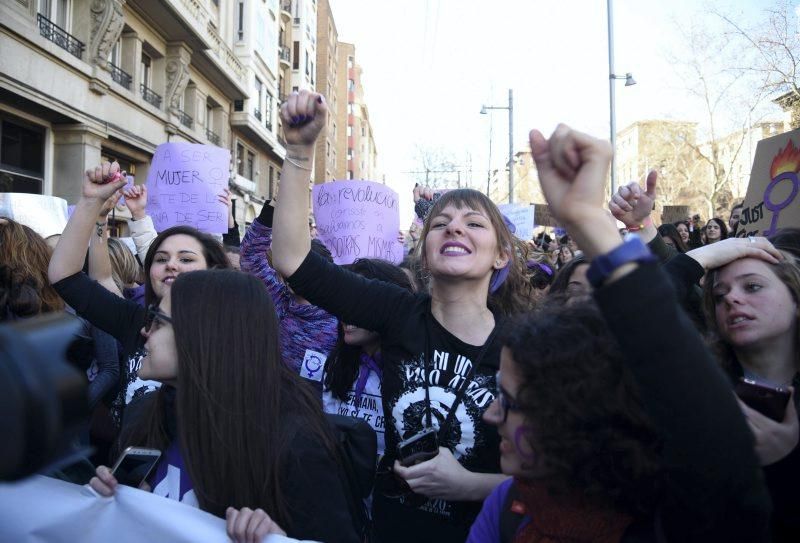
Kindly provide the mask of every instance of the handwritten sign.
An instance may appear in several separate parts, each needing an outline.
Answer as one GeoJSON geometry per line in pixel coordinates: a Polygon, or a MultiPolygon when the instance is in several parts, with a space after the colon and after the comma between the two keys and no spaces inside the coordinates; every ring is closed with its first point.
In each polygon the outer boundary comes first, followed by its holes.
{"type": "Polygon", "coordinates": [[[147,213],[152,217],[155,227],[158,232],[177,225],[188,225],[209,233],[224,233],[228,232],[227,219],[227,209],[224,203],[219,202],[218,197],[228,185],[229,175],[230,151],[216,146],[181,143],[166,143],[158,146],[154,155],[147,179],[148,198],[147,213]]]}
{"type": "Polygon", "coordinates": [[[44,238],[57,234],[61,234],[67,222],[68,216],[68,210],[67,201],[58,197],[34,194],[20,193],[0,193],[0,216],[12,219],[32,229],[44,238]]]}
{"type": "Polygon", "coordinates": [[[782,227],[800,227],[800,201],[797,197],[800,190],[800,148],[800,130],[796,130],[759,141],[757,147],[749,184],[737,231],[737,237],[744,237],[756,235],[769,236],[782,227]]]}
{"type": "Polygon", "coordinates": [[[349,264],[360,258],[375,258],[400,263],[403,257],[403,246],[397,239],[399,231],[399,199],[397,193],[383,184],[367,181],[353,181],[347,180],[315,185],[312,191],[313,210],[319,238],[330,250],[337,264],[349,264]]]}
{"type": "Polygon", "coordinates": [[[534,207],[530,205],[508,204],[503,204],[498,206],[500,210],[514,225],[516,229],[515,234],[516,237],[523,240],[532,240],[534,229],[534,207]]]}

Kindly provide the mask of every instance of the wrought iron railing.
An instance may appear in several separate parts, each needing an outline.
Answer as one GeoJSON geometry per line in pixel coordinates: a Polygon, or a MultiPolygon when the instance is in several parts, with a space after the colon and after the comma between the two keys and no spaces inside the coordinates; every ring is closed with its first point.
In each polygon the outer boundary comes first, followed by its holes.
{"type": "Polygon", "coordinates": [[[220,146],[221,142],[220,136],[215,133],[211,130],[210,129],[206,129],[206,136],[209,141],[215,145],[220,146]]]}
{"type": "Polygon", "coordinates": [[[161,109],[162,97],[146,86],[144,84],[140,84],[140,91],[143,99],[155,107],[161,109]]]}
{"type": "Polygon", "coordinates": [[[279,59],[287,63],[291,63],[291,52],[288,46],[281,46],[281,47],[279,51],[279,59]]]}
{"type": "Polygon", "coordinates": [[[85,48],[85,44],[51,21],[39,12],[37,18],[40,34],[47,39],[79,59],[82,59],[82,54],[85,48]]]}
{"type": "Polygon", "coordinates": [[[193,118],[185,112],[181,110],[178,110],[178,114],[181,124],[191,129],[193,126],[193,118]]]}
{"type": "Polygon", "coordinates": [[[119,84],[125,88],[130,90],[132,79],[131,75],[126,72],[117,66],[110,62],[108,64],[110,71],[112,79],[119,84]]]}

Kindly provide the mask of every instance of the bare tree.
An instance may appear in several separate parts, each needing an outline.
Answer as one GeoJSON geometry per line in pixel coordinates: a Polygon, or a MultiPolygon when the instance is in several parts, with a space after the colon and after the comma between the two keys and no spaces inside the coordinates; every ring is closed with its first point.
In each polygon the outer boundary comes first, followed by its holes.
{"type": "Polygon", "coordinates": [[[791,128],[800,128],[800,90],[798,78],[800,74],[800,33],[798,33],[798,16],[792,3],[787,0],[780,0],[761,10],[764,16],[754,23],[748,25],[725,13],[718,11],[713,11],[727,26],[729,37],[743,46],[751,53],[743,70],[755,73],[763,79],[762,90],[771,95],[786,110],[791,112],[791,128]]]}
{"type": "Polygon", "coordinates": [[[415,171],[411,172],[416,182],[424,186],[428,186],[432,188],[454,188],[466,180],[462,180],[461,175],[462,168],[458,163],[453,153],[441,146],[417,144],[415,148],[415,171]]]}

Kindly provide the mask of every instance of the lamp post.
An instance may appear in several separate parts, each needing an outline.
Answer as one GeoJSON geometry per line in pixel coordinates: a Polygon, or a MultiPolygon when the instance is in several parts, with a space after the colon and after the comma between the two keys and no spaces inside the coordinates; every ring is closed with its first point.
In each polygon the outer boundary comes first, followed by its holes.
{"type": "Polygon", "coordinates": [[[616,129],[615,106],[615,80],[625,80],[625,87],[637,84],[630,72],[626,73],[625,76],[615,75],[614,70],[613,13],[613,0],[607,0],[608,38],[609,80],[610,120],[610,140],[612,147],[611,174],[611,194],[613,195],[616,191],[616,173],[615,169],[616,163],[616,129]]]}
{"type": "Polygon", "coordinates": [[[508,110],[509,120],[509,147],[508,166],[509,174],[508,178],[509,182],[509,203],[513,203],[514,199],[513,192],[514,185],[513,178],[513,169],[514,165],[513,150],[513,93],[512,89],[509,89],[508,94],[508,106],[489,106],[483,105],[480,112],[482,114],[487,114],[489,110],[508,110]]]}

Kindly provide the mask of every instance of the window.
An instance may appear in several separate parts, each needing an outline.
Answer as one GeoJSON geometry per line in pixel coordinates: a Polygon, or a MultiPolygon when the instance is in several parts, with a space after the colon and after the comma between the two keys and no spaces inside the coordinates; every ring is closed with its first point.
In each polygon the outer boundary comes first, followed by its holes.
{"type": "Polygon", "coordinates": [[[206,126],[208,130],[213,131],[213,106],[207,102],[206,105],[206,126]]]}
{"type": "Polygon", "coordinates": [[[353,91],[355,87],[355,83],[353,79],[348,79],[348,91],[353,91]]]}
{"type": "Polygon", "coordinates": [[[9,119],[3,118],[0,123],[0,192],[14,192],[42,194],[44,182],[44,130],[39,127],[15,122],[9,119]]]}
{"type": "Polygon", "coordinates": [[[244,147],[241,143],[237,143],[236,149],[237,167],[237,174],[244,176],[244,147]]]}
{"type": "Polygon", "coordinates": [[[274,102],[274,98],[272,94],[266,89],[265,98],[265,125],[267,129],[271,131],[273,127],[272,119],[273,117],[274,102]]]}
{"type": "Polygon", "coordinates": [[[326,141],[326,156],[329,157],[330,157],[331,148],[330,141],[326,141]]]}
{"type": "Polygon", "coordinates": [[[152,61],[150,57],[146,54],[142,52],[141,60],[142,82],[144,86],[149,88],[151,87],[152,71],[152,61]]]}
{"type": "Polygon", "coordinates": [[[352,56],[348,56],[347,63],[347,67],[349,68],[353,68],[354,64],[354,60],[352,56]]]}
{"type": "Polygon", "coordinates": [[[238,40],[241,41],[244,39],[243,23],[244,19],[244,1],[240,0],[238,3],[238,15],[237,30],[238,40]]]}
{"type": "Polygon", "coordinates": [[[310,73],[311,81],[312,85],[315,84],[315,70],[314,63],[312,60],[310,63],[310,73]]]}
{"type": "Polygon", "coordinates": [[[309,59],[309,55],[308,51],[305,51],[305,74],[308,76],[310,74],[309,65],[310,60],[309,59]]]}
{"type": "Polygon", "coordinates": [[[347,125],[347,137],[351,137],[353,134],[352,130],[352,126],[347,125]]]}
{"type": "Polygon", "coordinates": [[[107,59],[112,65],[116,66],[120,66],[121,60],[121,56],[120,52],[121,48],[121,43],[119,39],[113,46],[109,52],[109,55],[107,59]]]}
{"type": "Polygon", "coordinates": [[[254,177],[255,156],[253,152],[247,151],[247,165],[245,178],[249,179],[253,181],[254,177]]]}
{"type": "Polygon", "coordinates": [[[293,44],[292,67],[293,70],[299,70],[299,59],[300,55],[299,46],[299,41],[294,41],[293,44]]]}
{"type": "Polygon", "coordinates": [[[261,119],[261,109],[263,101],[263,84],[257,76],[255,79],[255,87],[256,91],[254,109],[254,113],[257,118],[261,119]]]}
{"type": "Polygon", "coordinates": [[[69,4],[68,0],[38,0],[38,12],[63,29],[68,31],[69,17],[69,4]]]}
{"type": "Polygon", "coordinates": [[[354,179],[354,174],[352,170],[348,170],[347,173],[347,179],[351,179],[350,180],[354,179]]]}

